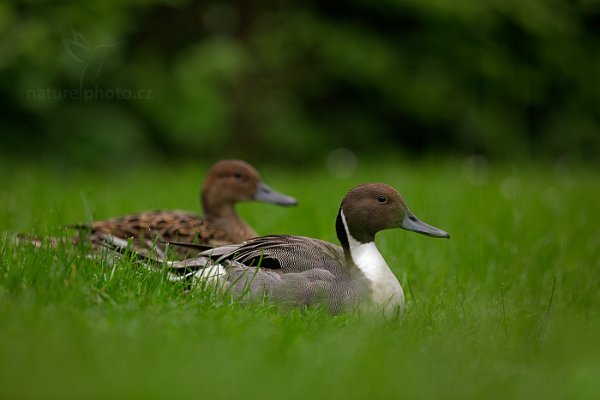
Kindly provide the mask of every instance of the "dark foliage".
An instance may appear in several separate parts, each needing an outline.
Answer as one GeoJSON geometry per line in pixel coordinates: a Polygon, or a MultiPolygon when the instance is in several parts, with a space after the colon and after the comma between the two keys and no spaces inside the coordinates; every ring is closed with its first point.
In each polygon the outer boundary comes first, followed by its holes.
{"type": "Polygon", "coordinates": [[[336,147],[346,147],[359,152],[398,151],[417,155],[430,152],[475,153],[502,158],[534,156],[592,158],[600,154],[600,4],[590,0],[531,0],[526,2],[413,0],[368,2],[362,0],[291,3],[276,1],[203,2],[135,0],[88,2],[8,1],[0,4],[0,126],[3,154],[55,158],[86,164],[130,162],[150,156],[214,159],[229,156],[292,162],[316,160],[336,147]]]}

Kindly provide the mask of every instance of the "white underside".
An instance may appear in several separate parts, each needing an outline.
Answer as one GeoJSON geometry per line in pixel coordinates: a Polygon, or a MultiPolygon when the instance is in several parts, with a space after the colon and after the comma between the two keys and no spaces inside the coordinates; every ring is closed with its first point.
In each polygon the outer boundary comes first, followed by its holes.
{"type": "Polygon", "coordinates": [[[195,272],[194,277],[196,279],[200,282],[204,282],[208,284],[214,284],[218,283],[226,278],[226,270],[221,264],[217,264],[212,266],[199,270],[195,272]]]}
{"type": "Polygon", "coordinates": [[[396,277],[390,269],[376,246],[374,242],[362,243],[353,238],[348,229],[346,220],[342,210],[341,212],[342,219],[349,243],[350,253],[355,264],[370,281],[373,294],[372,299],[375,304],[382,306],[388,311],[392,311],[398,307],[402,308],[404,304],[404,295],[402,287],[396,277]]]}

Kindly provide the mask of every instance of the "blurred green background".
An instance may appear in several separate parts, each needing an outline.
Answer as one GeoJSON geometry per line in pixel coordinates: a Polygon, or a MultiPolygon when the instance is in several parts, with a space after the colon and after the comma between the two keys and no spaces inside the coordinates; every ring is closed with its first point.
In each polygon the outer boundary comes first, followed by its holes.
{"type": "Polygon", "coordinates": [[[0,155],[9,159],[17,157],[88,166],[128,165],[139,161],[235,157],[292,165],[315,162],[341,146],[362,155],[376,155],[383,151],[418,156],[436,154],[479,154],[493,159],[524,158],[592,160],[600,155],[600,2],[591,0],[467,1],[414,0],[369,2],[362,0],[305,2],[261,1],[108,0],[96,2],[33,0],[6,0],[0,3],[0,155]]]}

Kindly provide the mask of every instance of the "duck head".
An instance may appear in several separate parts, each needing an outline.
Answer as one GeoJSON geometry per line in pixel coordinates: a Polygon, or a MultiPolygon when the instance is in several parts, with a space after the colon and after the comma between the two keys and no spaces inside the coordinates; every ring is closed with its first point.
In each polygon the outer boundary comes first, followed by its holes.
{"type": "Polygon", "coordinates": [[[263,182],[258,172],[249,164],[241,160],[223,160],[218,162],[212,167],[208,173],[201,191],[201,199],[206,213],[217,212],[220,210],[233,209],[234,203],[250,201],[260,201],[285,206],[297,205],[297,200],[291,197],[278,192],[272,189],[263,182]]]}
{"type": "Polygon", "coordinates": [[[382,183],[369,183],[360,185],[349,191],[342,201],[336,224],[337,235],[343,247],[348,248],[348,241],[347,234],[360,243],[372,243],[377,232],[387,229],[400,228],[433,237],[442,238],[450,238],[448,233],[425,223],[419,220],[408,208],[400,193],[389,185],[382,183]]]}

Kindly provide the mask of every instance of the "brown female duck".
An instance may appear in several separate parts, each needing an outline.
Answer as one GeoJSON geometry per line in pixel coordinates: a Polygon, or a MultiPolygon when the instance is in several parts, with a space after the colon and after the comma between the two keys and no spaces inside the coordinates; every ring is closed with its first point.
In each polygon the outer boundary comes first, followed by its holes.
{"type": "MultiPolygon", "coordinates": [[[[181,210],[162,210],[137,213],[107,220],[70,226],[79,229],[84,238],[90,237],[93,244],[96,238],[105,235],[111,235],[118,238],[127,239],[133,238],[133,245],[136,250],[146,253],[153,248],[162,257],[165,242],[173,241],[211,246],[238,243],[256,236],[256,232],[238,215],[235,209],[236,202],[259,201],[285,206],[297,205],[296,199],[275,191],[264,183],[255,168],[242,160],[223,160],[216,163],[209,171],[201,190],[201,201],[205,216],[181,210]]],[[[183,255],[189,251],[178,248],[176,253],[183,255]]]]}

